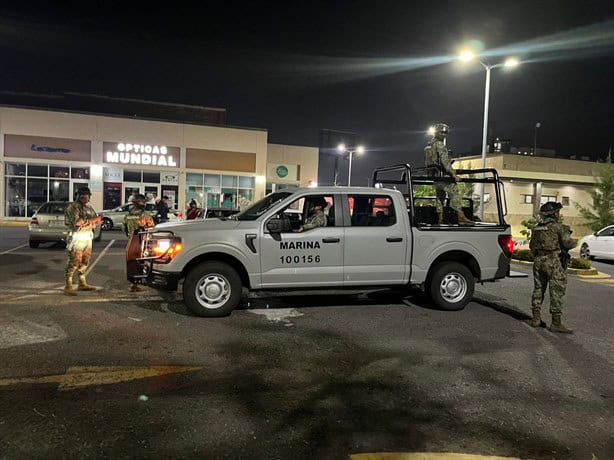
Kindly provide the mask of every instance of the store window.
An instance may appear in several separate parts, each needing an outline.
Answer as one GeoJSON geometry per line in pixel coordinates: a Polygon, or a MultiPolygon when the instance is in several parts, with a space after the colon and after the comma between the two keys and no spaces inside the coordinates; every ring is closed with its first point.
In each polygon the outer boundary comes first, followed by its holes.
{"type": "Polygon", "coordinates": [[[5,215],[9,217],[31,217],[41,205],[48,201],[71,201],[70,195],[71,185],[75,187],[88,185],[89,167],[82,167],[72,168],[71,166],[16,163],[5,163],[5,215]],[[77,175],[85,175],[87,180],[72,180],[77,175]]]}
{"type": "Polygon", "coordinates": [[[532,204],[533,202],[533,195],[528,195],[526,194],[521,196],[523,196],[523,203],[526,204],[532,204]]]}
{"type": "Polygon", "coordinates": [[[567,207],[570,205],[570,198],[565,196],[563,196],[562,199],[562,206],[567,207]]]}
{"type": "Polygon", "coordinates": [[[187,173],[186,178],[186,205],[192,200],[196,200],[198,207],[210,207],[244,208],[252,204],[254,200],[255,177],[251,176],[237,176],[214,174],[209,174],[187,173]]]}
{"type": "Polygon", "coordinates": [[[160,174],[159,172],[155,172],[143,171],[143,182],[148,183],[160,183],[160,174]]]}
{"type": "Polygon", "coordinates": [[[142,176],[142,171],[126,170],[124,170],[124,182],[141,182],[142,176]]]}
{"type": "Polygon", "coordinates": [[[89,180],[90,175],[90,171],[89,167],[72,167],[71,170],[71,177],[74,179],[82,179],[89,180]]]}
{"type": "Polygon", "coordinates": [[[555,202],[557,201],[557,197],[556,196],[542,195],[541,199],[540,204],[544,204],[548,202],[555,202]]]}

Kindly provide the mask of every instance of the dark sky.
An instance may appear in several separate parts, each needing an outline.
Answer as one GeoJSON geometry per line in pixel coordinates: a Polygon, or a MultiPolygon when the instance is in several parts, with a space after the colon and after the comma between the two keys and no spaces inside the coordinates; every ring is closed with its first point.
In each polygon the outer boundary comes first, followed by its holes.
{"type": "MultiPolygon", "coordinates": [[[[526,61],[514,71],[499,68],[492,71],[490,126],[492,135],[512,139],[513,145],[532,145],[535,122],[541,122],[537,146],[556,149],[559,153],[604,156],[614,141],[614,1],[398,1],[335,1],[323,2],[286,2],[284,7],[268,7],[266,2],[216,2],[197,8],[129,8],[106,2],[90,2],[89,10],[56,6],[44,8],[0,7],[0,90],[44,93],[68,91],[227,108],[229,124],[269,129],[269,142],[317,146],[320,128],[355,131],[368,148],[367,156],[354,160],[354,184],[365,184],[372,167],[407,161],[421,163],[426,127],[439,120],[451,124],[450,147],[459,154],[481,144],[485,71],[476,63],[462,66],[452,60],[462,43],[480,39],[493,64],[514,53],[526,61]]],[[[329,170],[327,159],[322,160],[323,169],[329,170]]]]}

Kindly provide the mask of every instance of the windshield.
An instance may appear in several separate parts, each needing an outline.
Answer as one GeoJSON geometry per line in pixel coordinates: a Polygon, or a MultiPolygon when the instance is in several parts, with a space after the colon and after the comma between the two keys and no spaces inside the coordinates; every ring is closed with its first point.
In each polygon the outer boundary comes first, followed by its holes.
{"type": "Polygon", "coordinates": [[[294,193],[291,192],[276,192],[268,195],[245,210],[231,217],[237,220],[256,220],[261,215],[270,209],[274,205],[294,193]]]}

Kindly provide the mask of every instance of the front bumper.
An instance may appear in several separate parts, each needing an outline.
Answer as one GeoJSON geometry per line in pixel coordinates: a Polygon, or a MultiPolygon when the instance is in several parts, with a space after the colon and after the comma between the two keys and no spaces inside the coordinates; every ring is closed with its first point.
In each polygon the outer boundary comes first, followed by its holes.
{"type": "Polygon", "coordinates": [[[153,262],[146,260],[144,261],[134,261],[127,266],[127,280],[132,283],[145,285],[159,290],[172,291],[176,291],[181,277],[181,273],[175,272],[166,272],[153,269],[153,262]]]}

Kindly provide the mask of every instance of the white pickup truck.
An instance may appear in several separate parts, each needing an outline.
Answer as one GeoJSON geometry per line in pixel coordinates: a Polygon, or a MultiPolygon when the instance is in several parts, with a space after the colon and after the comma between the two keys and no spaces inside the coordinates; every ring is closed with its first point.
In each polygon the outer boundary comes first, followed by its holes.
{"type": "Polygon", "coordinates": [[[448,310],[462,309],[472,298],[475,283],[503,278],[508,273],[513,244],[509,225],[505,224],[499,180],[495,169],[459,171],[460,181],[472,194],[464,200],[470,204],[463,211],[475,224],[462,226],[454,221],[455,214],[444,207],[444,223],[440,225],[436,207],[428,204],[429,200],[415,196],[419,188],[451,180],[423,169],[414,171],[408,164],[375,170],[373,180],[376,187],[329,187],[288,189],[270,194],[233,217],[162,224],[133,238],[127,254],[128,280],[162,290],[176,290],[183,279],[183,298],[188,308],[197,315],[211,317],[228,315],[240,304],[243,290],[326,289],[337,292],[345,288],[356,290],[369,287],[421,287],[438,307],[448,310]],[[487,187],[490,222],[480,221],[474,214],[472,186],[475,182],[487,187]],[[298,232],[309,216],[312,202],[326,200],[326,225],[298,232]]]}

